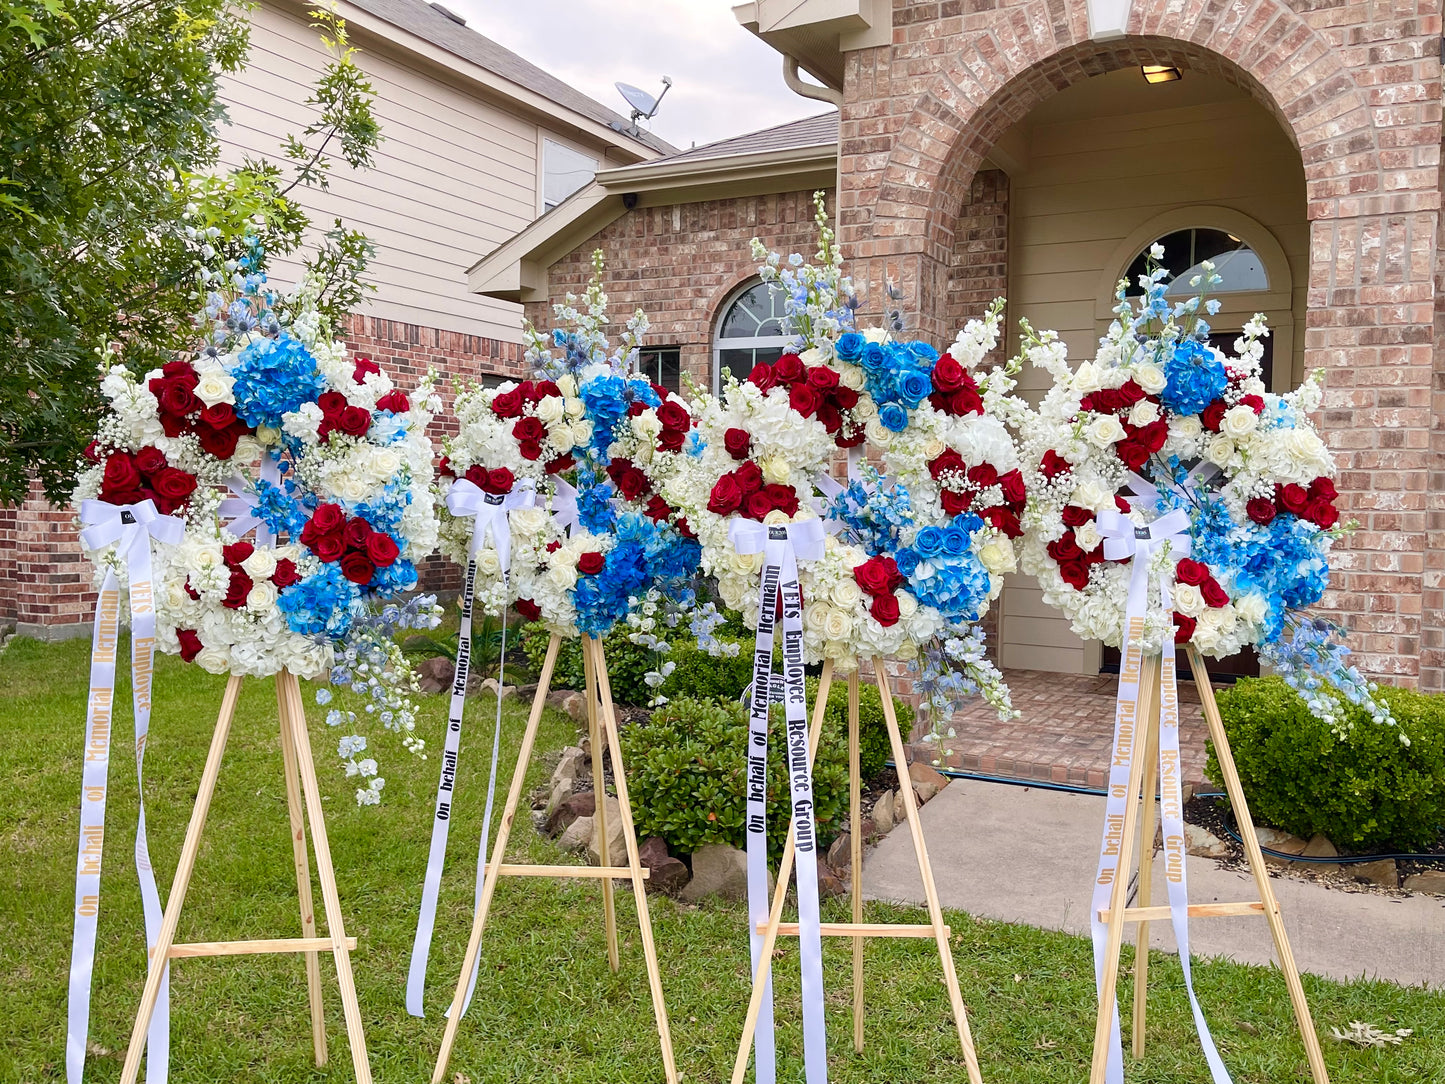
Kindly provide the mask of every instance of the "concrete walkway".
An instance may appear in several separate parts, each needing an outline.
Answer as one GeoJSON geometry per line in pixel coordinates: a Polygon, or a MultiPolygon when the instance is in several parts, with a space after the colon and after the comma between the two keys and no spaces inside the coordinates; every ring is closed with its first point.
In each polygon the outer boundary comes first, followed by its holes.
{"type": "MultiPolygon", "coordinates": [[[[976,916],[1087,935],[1089,897],[1096,866],[1104,806],[1104,798],[956,779],[922,809],[922,822],[942,905],[976,916]]],[[[1289,877],[1276,877],[1271,881],[1283,913],[1295,957],[1300,969],[1341,981],[1367,976],[1408,985],[1445,986],[1445,900],[1430,895],[1405,898],[1341,891],[1289,877]]],[[[1193,919],[1189,929],[1195,957],[1219,956],[1254,965],[1273,962],[1273,946],[1263,917],[1193,919]]],[[[867,898],[923,904],[922,888],[908,831],[896,828],[865,859],[864,888],[867,898]]],[[[1251,875],[1221,869],[1212,859],[1187,858],[1190,903],[1249,901],[1258,898],[1251,875]]],[[[1174,951],[1173,933],[1167,922],[1150,924],[1152,946],[1174,951]]],[[[1160,862],[1156,860],[1153,903],[1167,902],[1160,862]]]]}

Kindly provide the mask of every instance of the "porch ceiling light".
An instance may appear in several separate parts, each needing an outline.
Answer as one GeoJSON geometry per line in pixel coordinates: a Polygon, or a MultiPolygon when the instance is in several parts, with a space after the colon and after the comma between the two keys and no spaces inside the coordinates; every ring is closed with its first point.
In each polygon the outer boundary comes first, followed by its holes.
{"type": "Polygon", "coordinates": [[[1151,84],[1163,83],[1182,79],[1182,73],[1179,68],[1167,65],[1146,65],[1141,66],[1142,73],[1147,82],[1151,84]]]}

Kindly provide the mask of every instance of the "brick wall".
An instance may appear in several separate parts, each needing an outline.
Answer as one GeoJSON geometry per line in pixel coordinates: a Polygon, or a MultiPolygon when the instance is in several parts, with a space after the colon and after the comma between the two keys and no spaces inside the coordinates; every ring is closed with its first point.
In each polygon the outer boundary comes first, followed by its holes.
{"type": "MultiPolygon", "coordinates": [[[[81,554],[71,510],[49,505],[35,488],[30,499],[17,507],[0,507],[0,624],[14,623],[22,633],[52,638],[87,633],[96,598],[90,590],[91,567],[81,554]]],[[[458,381],[495,375],[520,376],[522,368],[519,346],[513,343],[367,316],[353,316],[345,338],[350,350],[379,362],[405,389],[412,386],[432,366],[444,377],[438,385],[449,408],[458,381]]],[[[434,555],[419,568],[423,588],[440,592],[460,589],[460,570],[434,555]]],[[[436,442],[456,426],[447,412],[433,423],[430,434],[436,442]]]]}
{"type": "Polygon", "coordinates": [[[1445,499],[1430,478],[1432,449],[1439,464],[1435,481],[1445,481],[1445,434],[1432,435],[1445,390],[1435,391],[1436,252],[1440,205],[1441,96],[1438,5],[1410,0],[1388,6],[1259,0],[1231,6],[1134,0],[1125,39],[1090,42],[1085,5],[1002,0],[984,5],[963,0],[895,0],[893,43],[847,54],[842,118],[841,238],[857,279],[875,299],[885,278],[899,280],[924,333],[941,336],[952,318],[950,292],[961,230],[973,229],[974,182],[985,156],[1001,134],[1055,92],[1095,75],[1144,63],[1166,63],[1231,81],[1267,107],[1300,151],[1306,175],[1311,244],[1305,328],[1305,364],[1326,371],[1327,398],[1319,424],[1341,467],[1344,502],[1361,529],[1336,552],[1334,584],[1322,607],[1349,624],[1362,668],[1400,683],[1438,688],[1445,679],[1445,499]],[[1440,519],[1427,537],[1427,510],[1440,519]]]}
{"type": "Polygon", "coordinates": [[[609,309],[619,328],[636,308],[641,307],[652,322],[646,345],[680,346],[682,367],[704,386],[710,386],[712,330],[720,309],[734,290],[756,274],[749,243],[755,235],[784,255],[795,251],[808,255],[817,250],[811,190],[632,210],[555,262],[548,271],[549,301],[526,304],[526,315],[539,327],[551,326],[551,303],[560,302],[567,291],[582,294],[591,274],[591,252],[601,247],[606,261],[604,285],[609,298],[609,309]]]}
{"type": "MultiPolygon", "coordinates": [[[[996,298],[1006,296],[1008,289],[1008,253],[1009,177],[999,169],[980,170],[971,182],[969,194],[957,217],[945,303],[945,326],[939,347],[970,319],[978,317],[996,298]]],[[[1007,356],[1009,338],[1002,335],[993,360],[1000,361],[1007,356]]]]}

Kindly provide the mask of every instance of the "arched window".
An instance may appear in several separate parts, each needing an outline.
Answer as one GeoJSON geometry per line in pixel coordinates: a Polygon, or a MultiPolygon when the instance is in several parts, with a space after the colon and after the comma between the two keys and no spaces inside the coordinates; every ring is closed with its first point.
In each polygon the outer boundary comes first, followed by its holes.
{"type": "Polygon", "coordinates": [[[784,293],[759,280],[755,280],[738,292],[722,308],[714,336],[713,351],[713,388],[720,391],[724,372],[730,372],[739,380],[745,379],[755,364],[763,362],[771,363],[781,356],[790,338],[784,331],[785,301],[784,293]]]}
{"type": "Polygon", "coordinates": [[[1187,297],[1198,291],[1190,281],[1202,273],[1201,263],[1212,260],[1215,272],[1223,281],[1209,288],[1210,295],[1233,293],[1262,292],[1269,290],[1269,281],[1263,261],[1247,242],[1227,231],[1210,228],[1187,228],[1168,233],[1142,248],[1132,261],[1125,274],[1129,296],[1140,296],[1143,292],[1139,286],[1139,277],[1148,273],[1148,253],[1154,243],[1164,248],[1163,266],[1167,271],[1168,297],[1187,297]]]}

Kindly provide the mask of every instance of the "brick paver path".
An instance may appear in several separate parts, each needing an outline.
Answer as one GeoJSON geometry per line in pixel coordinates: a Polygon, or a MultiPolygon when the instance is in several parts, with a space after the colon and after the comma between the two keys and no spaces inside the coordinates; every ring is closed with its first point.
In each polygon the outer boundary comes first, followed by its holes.
{"type": "MultiPolygon", "coordinates": [[[[1011,689],[1013,706],[1022,714],[1010,722],[1000,722],[994,711],[980,700],[954,718],[955,737],[948,740],[950,767],[1012,778],[1048,781],[1102,788],[1106,783],[1110,757],[1117,678],[1112,675],[1076,675],[1025,670],[1007,670],[1004,675],[1011,689]]],[[[1184,782],[1199,784],[1204,778],[1206,728],[1193,681],[1180,680],[1181,746],[1184,782]]]]}

